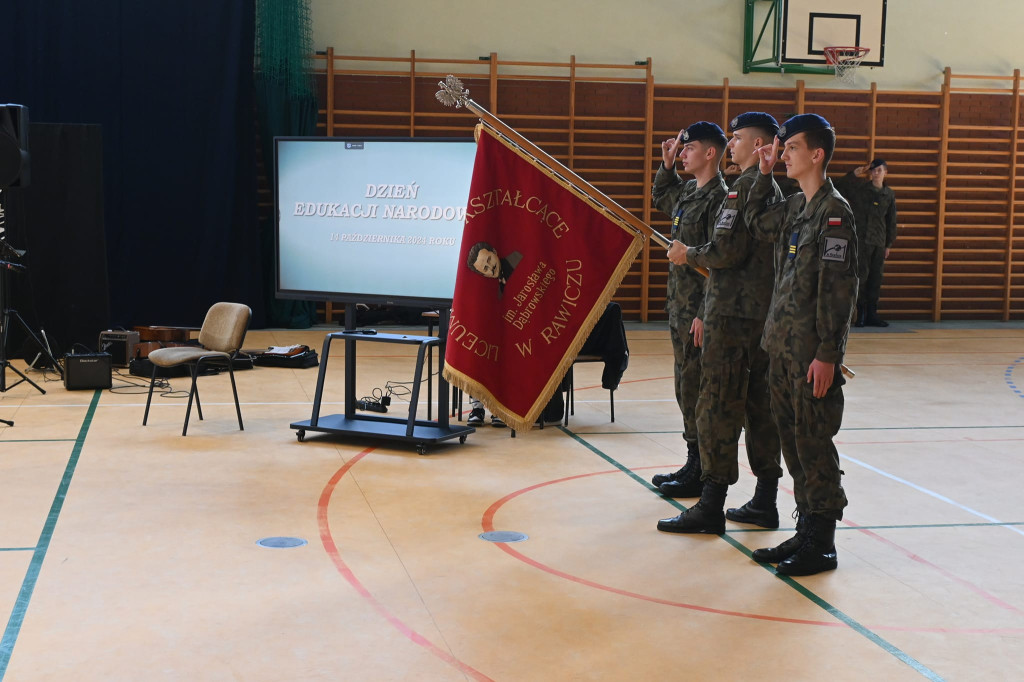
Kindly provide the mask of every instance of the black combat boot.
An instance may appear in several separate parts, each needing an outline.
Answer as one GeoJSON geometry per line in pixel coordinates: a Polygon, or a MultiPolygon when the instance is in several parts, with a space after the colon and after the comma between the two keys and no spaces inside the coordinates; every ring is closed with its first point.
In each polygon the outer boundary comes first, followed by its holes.
{"type": "Polygon", "coordinates": [[[701,498],[694,506],[675,517],[660,520],[657,525],[658,530],[677,533],[701,533],[722,535],[725,531],[725,517],[723,509],[728,486],[708,480],[704,482],[701,498]]]}
{"type": "Polygon", "coordinates": [[[739,508],[731,508],[727,510],[725,515],[726,519],[736,522],[756,525],[764,528],[775,529],[779,527],[779,517],[776,504],[778,485],[778,479],[769,479],[759,478],[752,499],[739,508]]]}
{"type": "Polygon", "coordinates": [[[817,515],[809,515],[807,521],[807,528],[804,542],[797,551],[779,563],[777,567],[777,573],[784,575],[799,576],[811,575],[837,568],[837,555],[834,543],[836,521],[817,515]]]}
{"type": "MultiPolygon", "coordinates": [[[[667,497],[682,498],[700,497],[705,485],[701,478],[703,472],[699,454],[693,459],[692,464],[688,461],[687,466],[691,467],[689,471],[675,480],[664,482],[658,487],[661,494],[667,497]]],[[[697,445],[693,444],[692,449],[697,451],[697,445]]]]}
{"type": "Polygon", "coordinates": [[[699,469],[700,465],[699,454],[699,449],[696,443],[691,443],[687,442],[687,459],[683,467],[675,472],[667,474],[657,474],[652,477],[652,482],[655,487],[659,487],[664,483],[672,481],[677,481],[688,477],[689,473],[694,468],[694,461],[699,469]]]}
{"type": "Polygon", "coordinates": [[[866,319],[866,306],[862,303],[858,303],[856,306],[856,317],[854,323],[855,327],[864,327],[866,319]]]}
{"type": "Polygon", "coordinates": [[[806,515],[799,512],[795,513],[796,519],[796,534],[774,547],[753,550],[752,557],[755,561],[762,563],[778,563],[784,560],[794,553],[801,547],[804,542],[806,526],[806,515]]]}
{"type": "Polygon", "coordinates": [[[877,311],[877,304],[868,304],[865,319],[865,325],[877,327],[888,327],[889,323],[878,316],[877,311]]]}

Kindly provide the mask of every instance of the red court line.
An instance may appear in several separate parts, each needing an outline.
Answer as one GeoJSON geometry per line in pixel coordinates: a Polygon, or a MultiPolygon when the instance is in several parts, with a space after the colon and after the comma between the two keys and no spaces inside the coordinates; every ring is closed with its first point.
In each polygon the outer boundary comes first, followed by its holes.
{"type": "Polygon", "coordinates": [[[426,649],[433,655],[476,680],[489,682],[493,680],[435,645],[425,637],[408,626],[376,599],[355,575],[341,557],[330,530],[327,512],[334,490],[341,479],[358,461],[376,449],[372,447],[364,450],[351,459],[333,475],[323,490],[317,508],[317,518],[321,541],[328,555],[341,575],[377,612],[404,636],[414,643],[426,649]]]}
{"type": "MultiPolygon", "coordinates": [[[[750,619],[827,627],[847,627],[846,623],[835,621],[823,621],[791,618],[728,610],[669,600],[612,587],[570,574],[533,559],[512,548],[506,543],[495,543],[507,554],[535,568],[572,582],[619,595],[654,603],[697,611],[750,619]]],[[[495,530],[493,523],[494,517],[498,510],[508,502],[522,495],[550,485],[600,475],[622,473],[620,469],[615,469],[570,476],[536,484],[511,493],[493,503],[484,513],[481,523],[484,531],[489,532],[495,530]]],[[[1024,628],[955,628],[878,625],[868,627],[872,630],[969,634],[1024,634],[1024,628]]],[[[1017,609],[943,570],[867,530],[859,530],[902,550],[909,557],[934,568],[948,577],[968,587],[1001,607],[1016,611],[1017,609]]],[[[661,468],[653,467],[637,467],[635,470],[661,468]]],[[[788,494],[792,495],[792,491],[780,486],[788,494]]],[[[857,525],[848,522],[853,528],[857,525]]]]}

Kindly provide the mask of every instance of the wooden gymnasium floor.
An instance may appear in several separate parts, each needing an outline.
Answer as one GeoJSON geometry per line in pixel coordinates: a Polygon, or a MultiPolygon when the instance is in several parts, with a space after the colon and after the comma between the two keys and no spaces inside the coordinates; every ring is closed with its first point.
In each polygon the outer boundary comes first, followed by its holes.
{"type": "MultiPolygon", "coordinates": [[[[309,417],[317,370],[257,368],[237,375],[246,431],[237,431],[227,376],[201,378],[206,418],[182,437],[183,397],[157,397],[148,427],[141,426],[145,396],[141,388],[68,392],[51,380],[44,396],[24,383],[0,395],[0,416],[17,423],[0,431],[0,607],[6,623],[0,654],[0,679],[21,681],[632,680],[918,680],[1007,680],[1024,678],[1024,465],[1024,324],[898,324],[885,330],[853,333],[846,362],[859,373],[847,386],[845,426],[838,436],[850,505],[837,536],[839,570],[803,579],[782,579],[749,559],[750,549],[777,543],[792,529],[768,532],[731,524],[725,537],[661,535],[654,524],[684,507],[651,491],[649,477],[682,464],[681,422],[672,394],[670,343],[664,325],[630,325],[631,364],[616,398],[616,421],[611,424],[597,364],[578,369],[576,414],[568,426],[509,437],[508,429],[481,428],[463,445],[450,443],[423,457],[410,448],[311,436],[300,444],[288,424],[309,417]],[[524,532],[525,542],[499,545],[477,537],[488,529],[524,532]],[[271,536],[303,537],[309,545],[290,549],[260,547],[256,540],[271,536]]],[[[412,348],[365,343],[360,349],[360,393],[411,376],[412,348]]],[[[303,342],[319,350],[327,328],[304,331],[253,331],[247,348],[303,342]]],[[[325,412],[341,411],[342,345],[330,366],[325,412]]],[[[728,493],[731,507],[748,500],[755,481],[741,461],[741,480],[728,493]]],[[[788,476],[779,497],[784,517],[793,510],[788,476]]]]}

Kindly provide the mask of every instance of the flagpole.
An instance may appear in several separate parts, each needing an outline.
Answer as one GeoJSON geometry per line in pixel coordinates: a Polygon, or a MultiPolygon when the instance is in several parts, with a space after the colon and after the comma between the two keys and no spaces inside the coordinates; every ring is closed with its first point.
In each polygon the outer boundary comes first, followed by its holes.
{"type": "Polygon", "coordinates": [[[449,74],[446,79],[438,83],[440,89],[435,96],[443,105],[458,108],[465,108],[480,117],[481,121],[490,127],[539,162],[548,172],[553,174],[582,198],[597,204],[604,210],[614,215],[618,220],[667,248],[671,245],[671,240],[655,230],[540,148],[472,99],[460,79],[449,74]]]}

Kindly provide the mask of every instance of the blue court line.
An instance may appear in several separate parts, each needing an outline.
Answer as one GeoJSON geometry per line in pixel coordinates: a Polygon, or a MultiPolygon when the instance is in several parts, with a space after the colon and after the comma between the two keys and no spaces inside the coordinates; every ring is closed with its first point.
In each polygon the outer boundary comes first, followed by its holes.
{"type": "Polygon", "coordinates": [[[1018,388],[1013,379],[1013,370],[1022,362],[1024,362],[1024,358],[1018,358],[1014,363],[1007,368],[1005,374],[1005,381],[1012,391],[1019,397],[1024,398],[1024,392],[1019,388],[1018,388]]]}
{"type": "Polygon", "coordinates": [[[80,429],[48,515],[18,595],[0,644],[0,681],[3,680],[33,592],[65,499],[99,400],[103,390],[96,390],[80,429]]]}
{"type": "MultiPolygon", "coordinates": [[[[857,633],[861,635],[913,669],[927,679],[940,682],[944,679],[929,668],[838,609],[790,577],[777,574],[769,564],[757,564],[784,582],[803,596],[838,620],[844,623],[857,633]]],[[[650,490],[655,491],[653,485],[633,472],[580,437],[566,427],[561,425],[560,429],[589,450],[597,455],[650,490]]],[[[750,558],[753,552],[729,535],[725,534],[719,537],[750,558]]],[[[684,511],[688,508],[670,498],[665,499],[677,509],[684,511]]]]}
{"type": "Polygon", "coordinates": [[[10,548],[0,548],[0,552],[9,551],[34,551],[37,547],[14,547],[10,548]]]}

